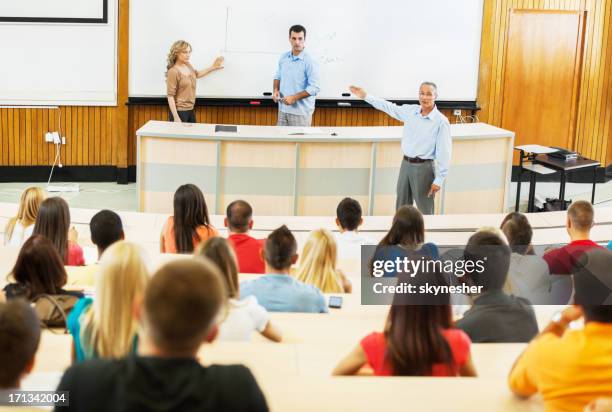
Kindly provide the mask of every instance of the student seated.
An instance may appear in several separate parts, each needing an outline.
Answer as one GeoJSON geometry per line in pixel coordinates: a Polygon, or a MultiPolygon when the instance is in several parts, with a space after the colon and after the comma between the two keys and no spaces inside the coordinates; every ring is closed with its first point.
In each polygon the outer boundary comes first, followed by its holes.
{"type": "Polygon", "coordinates": [[[52,242],[62,259],[65,265],[72,266],[81,266],[85,264],[82,248],[77,244],[78,234],[75,229],[70,227],[70,214],[68,205],[65,200],[59,197],[52,197],[44,200],[41,205],[33,231],[33,235],[42,235],[48,238],[52,242]]]}
{"type": "MultiPolygon", "coordinates": [[[[378,244],[372,260],[389,260],[394,261],[398,258],[408,257],[417,259],[422,256],[434,259],[439,258],[439,252],[437,246],[432,243],[424,243],[425,235],[424,221],[423,216],[419,210],[413,206],[406,205],[399,208],[396,212],[393,219],[392,225],[388,232],[378,244]]],[[[396,276],[398,273],[385,271],[384,277],[389,277],[396,276]]]]}
{"type": "Polygon", "coordinates": [[[220,237],[215,237],[206,241],[200,248],[198,254],[211,260],[218,268],[224,280],[228,294],[227,308],[220,322],[218,339],[222,341],[250,341],[254,331],[258,332],[263,336],[275,342],[280,342],[282,338],[280,331],[272,325],[269,314],[264,307],[258,304],[256,297],[252,295],[240,300],[240,295],[237,264],[234,253],[228,242],[220,237]]]}
{"type": "Polygon", "coordinates": [[[361,245],[375,245],[376,243],[371,239],[357,231],[363,222],[361,205],[354,199],[346,197],[338,205],[336,211],[336,224],[340,232],[336,236],[337,247],[338,253],[338,259],[359,259],[361,255],[361,245]]]}
{"type": "MultiPolygon", "coordinates": [[[[462,331],[454,327],[449,294],[440,294],[434,297],[419,295],[405,295],[395,294],[383,332],[374,332],[366,336],[334,369],[333,375],[356,375],[363,366],[370,366],[375,376],[477,376],[471,358],[470,348],[471,344],[469,337],[462,331]]],[[[442,278],[430,273],[421,273],[413,278],[403,274],[398,276],[398,282],[405,276],[408,282],[415,286],[415,290],[426,283],[438,285],[444,285],[442,278]]]]}
{"type": "Polygon", "coordinates": [[[493,342],[498,343],[527,342],[538,333],[538,327],[534,311],[527,299],[506,294],[503,289],[507,277],[510,260],[510,250],[501,237],[494,233],[487,231],[479,231],[470,237],[464,253],[465,262],[470,262],[474,268],[483,267],[480,273],[477,268],[471,273],[466,274],[462,279],[473,285],[482,286],[482,293],[473,297],[473,305],[456,324],[458,328],[464,330],[470,337],[473,343],[482,343],[493,342]]]}
{"type": "Polygon", "coordinates": [[[328,231],[324,229],[319,229],[311,232],[306,244],[305,244],[298,269],[295,273],[295,277],[304,283],[313,285],[320,289],[323,293],[352,293],[352,285],[344,273],[336,267],[337,262],[336,243],[332,234],[328,231]]]}
{"type": "Polygon", "coordinates": [[[0,366],[0,390],[18,390],[23,377],[32,371],[35,361],[35,356],[39,345],[41,332],[38,318],[35,312],[24,299],[15,299],[4,303],[0,303],[0,366]]]}
{"type": "Polygon", "coordinates": [[[576,263],[582,254],[594,248],[601,248],[603,247],[590,240],[590,231],[594,223],[594,209],[588,201],[580,200],[572,203],[567,211],[566,228],[571,240],[569,244],[559,248],[547,251],[543,257],[547,263],[551,274],[565,275],[574,273],[576,263]]]}
{"type": "Polygon", "coordinates": [[[142,305],[136,305],[134,312],[141,325],[137,354],[120,359],[95,359],[75,364],[65,372],[58,387],[57,391],[70,391],[70,411],[109,411],[113,410],[134,411],[156,410],[179,411],[267,411],[267,405],[264,396],[249,369],[241,365],[222,365],[202,366],[196,356],[203,342],[213,342],[218,332],[216,321],[224,301],[226,292],[221,277],[213,263],[203,259],[180,259],[168,263],[160,268],[148,283],[142,305]]]}
{"type": "Polygon", "coordinates": [[[21,194],[17,215],[9,220],[5,228],[4,237],[4,245],[17,247],[22,245],[32,234],[40,206],[44,199],[44,190],[38,187],[28,187],[21,194]]]}
{"type": "Polygon", "coordinates": [[[78,291],[67,291],[63,289],[67,282],[67,274],[61,258],[52,242],[44,236],[34,234],[22,246],[9,278],[15,282],[7,284],[4,288],[7,300],[19,297],[31,300],[42,294],[58,295],[65,294],[82,298],[83,294],[78,291]]]}
{"type": "Polygon", "coordinates": [[[512,212],[505,217],[500,227],[507,239],[512,252],[510,259],[509,271],[507,280],[508,292],[527,299],[533,304],[565,304],[569,301],[572,291],[571,279],[566,276],[550,275],[546,261],[535,254],[531,243],[533,232],[528,220],[524,214],[517,212],[512,212]]]}
{"type": "Polygon", "coordinates": [[[248,233],[253,226],[252,211],[251,207],[246,201],[240,200],[236,200],[228,205],[226,212],[226,217],[223,221],[229,232],[228,240],[236,255],[240,273],[265,273],[265,265],[262,256],[262,252],[264,240],[251,237],[248,233]]]}
{"type": "Polygon", "coordinates": [[[73,359],[80,361],[97,357],[108,358],[121,358],[133,352],[137,346],[138,340],[138,323],[132,316],[132,309],[137,301],[142,298],[149,274],[139,246],[128,242],[120,241],[110,246],[103,254],[95,280],[95,299],[87,298],[79,300],[69,315],[67,321],[67,326],[73,338],[73,359]]]}
{"type": "Polygon", "coordinates": [[[200,243],[213,236],[218,236],[218,232],[210,223],[207,207],[204,197],[200,189],[196,186],[192,184],[186,184],[179,187],[175,193],[173,202],[174,212],[173,216],[169,217],[163,227],[160,239],[160,251],[163,253],[193,253],[195,249],[200,243]]]}
{"type": "MultiPolygon", "coordinates": [[[[601,397],[612,397],[612,305],[593,305],[589,297],[590,282],[583,282],[583,276],[575,275],[576,306],[570,306],[554,316],[552,320],[517,359],[510,373],[508,381],[511,390],[520,397],[528,397],[537,393],[542,396],[547,410],[553,411],[582,411],[589,402],[601,397]],[[571,327],[569,323],[584,318],[584,327],[577,329],[571,327]]],[[[584,254],[606,259],[606,270],[599,273],[608,284],[612,283],[609,269],[612,265],[612,254],[607,251],[592,250],[584,254]]]]}
{"type": "Polygon", "coordinates": [[[290,275],[291,266],[298,260],[297,247],[297,242],[289,229],[284,225],[271,232],[266,240],[264,248],[264,260],[266,264],[266,275],[255,279],[242,282],[241,287],[241,299],[253,295],[261,305],[269,311],[278,312],[310,312],[317,313],[328,312],[324,297],[319,289],[314,286],[305,284],[297,280],[290,275]]]}
{"type": "Polygon", "coordinates": [[[98,254],[98,260],[104,251],[112,244],[125,238],[121,219],[118,214],[110,210],[105,210],[100,211],[94,215],[90,221],[90,231],[92,243],[97,246],[98,254]]]}

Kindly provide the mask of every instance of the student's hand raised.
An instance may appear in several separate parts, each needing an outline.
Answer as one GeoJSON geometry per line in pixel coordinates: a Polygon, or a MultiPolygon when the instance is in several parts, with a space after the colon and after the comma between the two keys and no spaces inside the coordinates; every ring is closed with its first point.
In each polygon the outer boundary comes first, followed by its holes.
{"type": "Polygon", "coordinates": [[[366,91],[364,89],[357,86],[351,85],[349,88],[352,94],[361,99],[365,99],[367,95],[366,91]]]}

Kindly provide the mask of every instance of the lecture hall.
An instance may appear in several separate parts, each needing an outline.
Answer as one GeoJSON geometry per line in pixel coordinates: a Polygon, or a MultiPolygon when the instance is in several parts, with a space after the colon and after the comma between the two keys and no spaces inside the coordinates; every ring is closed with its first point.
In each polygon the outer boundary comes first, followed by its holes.
{"type": "Polygon", "coordinates": [[[476,411],[612,412],[612,2],[607,0],[342,0],[301,3],[241,0],[23,0],[0,2],[0,51],[5,58],[0,81],[0,411],[476,411]]]}

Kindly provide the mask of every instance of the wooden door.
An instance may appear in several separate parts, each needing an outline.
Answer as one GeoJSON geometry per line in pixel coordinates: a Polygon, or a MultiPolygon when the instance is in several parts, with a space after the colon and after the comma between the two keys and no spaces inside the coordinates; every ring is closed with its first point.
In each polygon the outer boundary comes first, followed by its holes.
{"type": "Polygon", "coordinates": [[[502,127],[516,133],[515,146],[523,144],[538,144],[548,146],[557,146],[573,149],[583,48],[583,36],[585,12],[567,11],[520,10],[512,9],[509,18],[504,70],[504,82],[502,104],[502,127]]]}

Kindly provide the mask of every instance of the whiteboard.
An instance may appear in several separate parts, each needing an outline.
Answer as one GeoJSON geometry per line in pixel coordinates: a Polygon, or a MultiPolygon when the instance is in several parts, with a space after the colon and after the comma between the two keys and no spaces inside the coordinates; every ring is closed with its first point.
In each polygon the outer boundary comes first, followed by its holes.
{"type": "Polygon", "coordinates": [[[418,99],[418,85],[424,81],[437,82],[441,101],[476,101],[482,21],[483,0],[332,0],[311,0],[305,4],[278,0],[174,0],[130,0],[130,97],[165,97],[165,81],[166,57],[172,43],[179,39],[187,40],[193,47],[191,62],[198,69],[208,67],[218,54],[226,58],[225,69],[198,80],[197,93],[199,97],[244,98],[259,97],[272,90],[272,82],[279,56],[290,49],[288,29],[292,24],[302,24],[307,28],[306,49],[319,63],[321,74],[321,89],[317,99],[341,99],[350,84],[360,85],[373,94],[391,99],[406,100],[418,99]]]}
{"type": "MultiPolygon", "coordinates": [[[[117,50],[117,0],[108,0],[108,23],[76,23],[4,22],[0,23],[0,52],[3,58],[0,80],[0,105],[77,105],[116,106],[117,84],[116,62],[117,50]]],[[[46,2],[46,6],[39,5],[35,16],[57,17],[60,5],[68,6],[73,0],[63,0],[55,2],[27,0],[28,5],[46,2]],[[49,9],[43,14],[44,7],[49,9]]],[[[102,5],[102,0],[78,0],[84,3],[77,11],[83,16],[97,16],[98,11],[93,8],[102,5]]],[[[14,14],[23,14],[29,11],[22,4],[21,8],[13,7],[14,14]]],[[[68,14],[63,17],[70,19],[77,14],[68,14]]]]}

